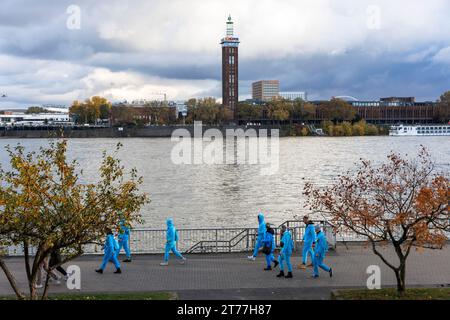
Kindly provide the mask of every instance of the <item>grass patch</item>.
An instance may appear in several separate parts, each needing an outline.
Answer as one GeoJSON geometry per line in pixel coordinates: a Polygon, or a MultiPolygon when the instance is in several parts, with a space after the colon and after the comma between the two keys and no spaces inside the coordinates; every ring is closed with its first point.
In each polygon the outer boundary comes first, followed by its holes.
{"type": "Polygon", "coordinates": [[[398,296],[396,288],[385,288],[387,289],[373,290],[361,289],[337,290],[333,291],[332,296],[333,299],[342,300],[450,300],[450,288],[413,288],[407,289],[404,296],[398,296]]]}
{"type": "MultiPolygon", "coordinates": [[[[50,294],[48,298],[50,300],[83,300],[87,301],[94,300],[92,301],[99,300],[168,300],[175,299],[176,295],[172,293],[166,292],[139,292],[135,293],[105,293],[83,294],[50,294]]],[[[16,300],[16,296],[0,296],[0,300],[16,300]]]]}

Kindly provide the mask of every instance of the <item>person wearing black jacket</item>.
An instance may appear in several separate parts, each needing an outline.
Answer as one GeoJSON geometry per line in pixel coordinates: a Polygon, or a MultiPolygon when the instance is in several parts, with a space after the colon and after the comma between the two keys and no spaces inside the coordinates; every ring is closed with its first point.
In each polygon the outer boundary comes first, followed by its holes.
{"type": "MultiPolygon", "coordinates": [[[[62,260],[61,255],[59,249],[55,249],[57,250],[52,251],[50,256],[49,267],[51,268],[56,265],[60,264],[62,260]]],[[[56,270],[62,274],[65,280],[67,280],[67,273],[64,268],[60,265],[61,266],[56,267],[56,270]]]]}
{"type": "Polygon", "coordinates": [[[271,264],[273,261],[274,265],[274,269],[279,264],[277,260],[275,258],[273,254],[276,246],[274,237],[275,233],[274,229],[272,229],[269,223],[266,223],[266,232],[263,241],[263,252],[266,256],[266,267],[267,268],[263,269],[267,271],[272,270],[271,264]]]}

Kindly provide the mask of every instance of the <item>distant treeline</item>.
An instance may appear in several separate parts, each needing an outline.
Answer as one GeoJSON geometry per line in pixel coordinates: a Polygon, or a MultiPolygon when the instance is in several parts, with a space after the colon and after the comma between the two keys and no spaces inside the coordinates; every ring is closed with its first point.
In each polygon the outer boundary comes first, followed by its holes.
{"type": "MultiPolygon", "coordinates": [[[[353,123],[346,121],[339,123],[335,124],[331,121],[323,121],[319,126],[313,127],[322,129],[324,134],[330,136],[366,136],[385,135],[389,134],[389,129],[385,126],[377,126],[372,124],[368,124],[365,120],[361,120],[353,123]]],[[[289,130],[287,134],[290,136],[305,136],[316,135],[316,132],[312,132],[312,127],[305,125],[293,124],[295,125],[290,126],[289,130]]]]}
{"type": "Polygon", "coordinates": [[[361,120],[352,124],[352,123],[345,121],[341,123],[335,124],[330,121],[324,121],[321,126],[325,133],[330,136],[365,136],[382,135],[386,135],[390,132],[387,127],[372,125],[374,124],[368,124],[365,120],[361,120]]]}

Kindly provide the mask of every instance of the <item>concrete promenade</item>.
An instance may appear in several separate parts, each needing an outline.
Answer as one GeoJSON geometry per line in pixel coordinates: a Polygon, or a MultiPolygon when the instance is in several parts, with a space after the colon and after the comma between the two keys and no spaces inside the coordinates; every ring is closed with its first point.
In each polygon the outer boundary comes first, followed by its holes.
{"type": "MultiPolygon", "coordinates": [[[[72,262],[81,267],[81,293],[108,292],[170,291],[176,293],[180,299],[225,299],[229,300],[254,299],[329,299],[331,290],[338,288],[355,287],[365,287],[368,276],[365,271],[369,265],[380,265],[382,286],[391,286],[396,284],[393,272],[384,265],[370,250],[358,245],[352,245],[347,248],[339,245],[336,252],[330,251],[325,262],[333,268],[335,274],[331,279],[326,272],[318,279],[311,279],[312,269],[299,270],[295,267],[300,261],[299,253],[293,255],[294,279],[275,278],[279,269],[264,272],[265,260],[261,253],[255,262],[247,260],[247,254],[218,254],[190,255],[186,264],[181,266],[172,255],[169,267],[159,266],[163,255],[148,255],[134,256],[133,263],[122,263],[122,274],[113,274],[114,268],[112,264],[108,265],[103,276],[94,272],[101,262],[101,256],[84,256],[72,262]]],[[[450,246],[442,250],[424,250],[412,252],[407,264],[407,285],[412,286],[450,286],[450,246]]],[[[10,258],[6,260],[22,288],[26,288],[23,258],[10,258]]],[[[0,295],[13,294],[5,275],[0,271],[0,295]]],[[[64,284],[51,286],[51,292],[72,292],[64,284]]],[[[387,255],[393,259],[393,253],[386,250],[387,255]]]]}

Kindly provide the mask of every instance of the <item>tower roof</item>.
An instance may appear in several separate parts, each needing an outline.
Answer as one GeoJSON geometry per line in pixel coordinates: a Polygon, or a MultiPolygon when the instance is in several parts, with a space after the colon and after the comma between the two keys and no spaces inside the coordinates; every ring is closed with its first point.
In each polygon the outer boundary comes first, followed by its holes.
{"type": "Polygon", "coordinates": [[[224,47],[225,46],[237,47],[239,43],[239,39],[234,35],[234,23],[230,14],[227,19],[226,26],[226,36],[222,39],[221,43],[224,47]]]}
{"type": "Polygon", "coordinates": [[[229,15],[227,23],[227,28],[226,33],[227,37],[233,37],[234,33],[233,21],[232,20],[231,15],[229,15]]]}

